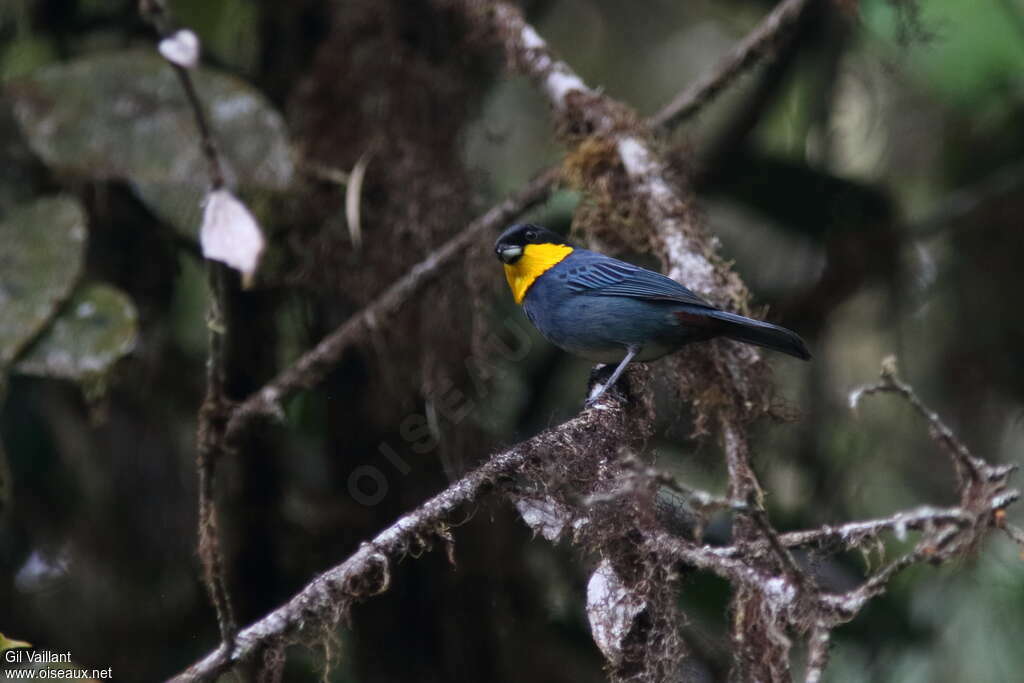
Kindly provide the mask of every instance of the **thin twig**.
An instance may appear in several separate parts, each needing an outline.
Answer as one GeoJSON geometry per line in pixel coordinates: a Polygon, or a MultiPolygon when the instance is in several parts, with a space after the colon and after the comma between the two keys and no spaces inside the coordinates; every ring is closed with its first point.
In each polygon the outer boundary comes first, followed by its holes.
{"type": "Polygon", "coordinates": [[[237,625],[227,584],[220,540],[218,516],[215,494],[217,463],[226,451],[225,430],[228,401],[225,392],[225,359],[224,338],[227,326],[226,305],[227,270],[223,265],[207,261],[208,279],[211,296],[207,322],[209,346],[207,365],[207,388],[198,416],[197,442],[198,502],[198,545],[204,580],[216,611],[223,644],[230,646],[237,631],[237,625]]]}
{"type": "Polygon", "coordinates": [[[192,78],[188,70],[180,65],[168,62],[178,77],[190,106],[200,137],[202,153],[206,161],[212,190],[217,190],[223,188],[225,184],[224,176],[220,159],[211,129],[199,98],[192,78]]]}
{"type": "Polygon", "coordinates": [[[722,428],[730,486],[730,494],[735,502],[737,521],[734,527],[738,542],[747,545],[755,539],[755,530],[766,542],[786,578],[798,590],[800,599],[817,590],[813,580],[801,570],[771,524],[765,510],[760,486],[750,464],[749,448],[746,435],[731,419],[722,419],[722,428]],[[749,524],[738,523],[749,519],[749,524]]]}
{"type": "Polygon", "coordinates": [[[741,40],[715,68],[681,92],[650,120],[651,125],[658,127],[671,127],[677,125],[701,110],[740,75],[759,61],[768,52],[782,43],[791,28],[797,21],[813,0],[783,0],[760,23],[741,40]]]}
{"type": "MultiPolygon", "coordinates": [[[[858,548],[868,539],[872,539],[884,532],[891,531],[902,541],[907,531],[932,531],[941,525],[952,524],[959,527],[970,527],[972,520],[972,515],[961,507],[939,508],[925,506],[903,511],[887,517],[846,523],[839,525],[826,525],[813,529],[782,533],[778,535],[779,542],[788,549],[816,545],[836,551],[858,548]]],[[[738,557],[766,550],[767,540],[757,544],[720,546],[714,549],[715,554],[725,557],[738,557]]],[[[997,512],[1018,501],[1020,497],[1019,491],[1009,490],[993,498],[990,502],[989,510],[997,512]]]]}
{"type": "Polygon", "coordinates": [[[926,506],[902,512],[883,518],[853,522],[834,526],[826,525],[816,529],[784,533],[779,536],[780,542],[787,547],[798,547],[812,545],[836,545],[846,550],[860,546],[865,539],[873,538],[884,531],[892,531],[901,539],[908,530],[922,531],[941,523],[952,523],[965,524],[968,520],[968,514],[960,508],[934,508],[926,506]]]}
{"type": "MultiPolygon", "coordinates": [[[[206,393],[198,415],[197,444],[198,504],[198,545],[204,581],[215,609],[224,648],[231,649],[237,628],[226,579],[218,529],[218,518],[215,495],[216,465],[226,449],[224,431],[228,401],[225,392],[225,338],[227,327],[227,266],[208,260],[207,269],[210,298],[207,324],[209,344],[206,393]]],[[[168,60],[182,87],[197,127],[202,155],[206,162],[212,191],[224,187],[224,173],[212,132],[189,70],[168,60]]],[[[152,24],[161,38],[165,38],[172,33],[172,21],[163,0],[140,0],[141,15],[152,24]]]]}
{"type": "Polygon", "coordinates": [[[896,574],[905,569],[928,558],[928,553],[919,548],[898,558],[873,575],[856,589],[840,595],[830,594],[821,595],[822,608],[833,611],[833,622],[837,624],[852,620],[860,611],[869,600],[883,593],[889,582],[896,574]]]}
{"type": "Polygon", "coordinates": [[[985,476],[986,463],[972,455],[966,445],[957,438],[953,432],[934,411],[925,406],[911,386],[901,380],[897,372],[897,364],[895,356],[889,356],[882,362],[881,382],[856,389],[850,393],[849,401],[851,408],[856,409],[862,396],[886,392],[900,394],[929,425],[929,430],[933,437],[950,455],[959,474],[963,488],[968,480],[977,482],[985,476]]]}
{"type": "Polygon", "coordinates": [[[815,588],[812,581],[797,565],[785,544],[781,542],[779,535],[771,525],[763,508],[758,508],[751,512],[751,516],[779,563],[783,572],[790,581],[803,593],[809,590],[813,591],[815,588]]]}
{"type": "MultiPolygon", "coordinates": [[[[190,73],[187,68],[168,60],[168,65],[173,69],[181,84],[199,133],[201,150],[207,165],[212,190],[216,190],[224,187],[224,177],[222,166],[212,132],[190,73]]],[[[155,29],[161,38],[166,38],[173,33],[173,22],[163,0],[140,0],[140,13],[155,29]]]]}

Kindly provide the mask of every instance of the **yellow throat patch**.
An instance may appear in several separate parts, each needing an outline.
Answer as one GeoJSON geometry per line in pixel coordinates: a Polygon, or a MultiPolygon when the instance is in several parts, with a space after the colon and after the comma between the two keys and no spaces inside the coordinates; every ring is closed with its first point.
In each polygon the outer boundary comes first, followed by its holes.
{"type": "Polygon", "coordinates": [[[572,246],[555,244],[527,244],[524,248],[522,256],[513,264],[505,264],[504,268],[507,280],[517,304],[521,304],[528,290],[540,275],[559,263],[573,251],[572,246]]]}

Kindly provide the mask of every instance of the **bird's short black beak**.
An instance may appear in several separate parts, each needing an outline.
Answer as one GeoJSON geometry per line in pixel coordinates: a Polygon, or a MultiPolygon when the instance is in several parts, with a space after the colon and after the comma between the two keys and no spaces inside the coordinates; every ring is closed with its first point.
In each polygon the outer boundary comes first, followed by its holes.
{"type": "Polygon", "coordinates": [[[523,251],[523,247],[519,246],[504,244],[499,244],[495,246],[495,251],[499,259],[504,263],[509,265],[513,264],[521,258],[523,251]]]}

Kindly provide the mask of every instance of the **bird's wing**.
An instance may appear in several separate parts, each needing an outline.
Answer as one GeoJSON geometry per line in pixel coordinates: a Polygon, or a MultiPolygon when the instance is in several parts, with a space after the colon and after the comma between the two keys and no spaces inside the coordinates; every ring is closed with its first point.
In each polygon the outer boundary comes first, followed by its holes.
{"type": "Polygon", "coordinates": [[[567,283],[571,290],[577,293],[596,294],[606,296],[630,297],[651,300],[670,301],[710,308],[714,308],[690,290],[677,282],[661,274],[609,257],[593,253],[570,267],[567,279],[567,283]]]}

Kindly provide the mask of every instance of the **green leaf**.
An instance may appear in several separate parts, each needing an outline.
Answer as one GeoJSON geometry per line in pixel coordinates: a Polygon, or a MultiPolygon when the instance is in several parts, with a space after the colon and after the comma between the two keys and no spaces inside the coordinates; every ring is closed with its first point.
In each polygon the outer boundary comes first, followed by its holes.
{"type": "MultiPolygon", "coordinates": [[[[141,198],[159,215],[188,233],[195,234],[197,205],[210,184],[193,115],[174,70],[153,51],[131,51],[98,54],[41,69],[29,76],[11,81],[6,88],[14,103],[15,116],[36,154],[52,168],[94,179],[122,179],[132,182],[141,198]]],[[[244,190],[285,190],[293,178],[293,166],[283,118],[259,92],[240,79],[208,69],[190,71],[211,125],[229,186],[244,190]]]]}
{"type": "Polygon", "coordinates": [[[92,284],[79,289],[61,311],[51,327],[29,348],[24,356],[14,367],[19,373],[83,381],[97,379],[106,373],[112,364],[134,348],[137,334],[137,313],[131,299],[120,290],[104,284],[92,284]]]}
{"type": "Polygon", "coordinates": [[[1011,106],[1014,88],[1019,89],[1024,55],[1024,41],[1012,13],[1017,11],[1011,3],[998,0],[935,0],[921,4],[919,22],[925,32],[935,34],[928,40],[919,40],[906,47],[899,47],[900,14],[898,4],[878,0],[864,5],[864,25],[868,32],[880,37],[899,51],[899,63],[907,62],[906,69],[935,93],[956,105],[969,108],[976,120],[978,110],[993,101],[1011,106]]]}
{"type": "Polygon", "coordinates": [[[0,369],[9,365],[27,344],[41,332],[62,302],[70,295],[80,273],[87,234],[85,213],[73,198],[60,196],[42,199],[13,209],[0,224],[0,340],[0,369]]]}
{"type": "Polygon", "coordinates": [[[31,644],[27,642],[8,638],[2,633],[0,633],[0,652],[2,652],[13,649],[26,648],[31,648],[31,644]]]}

